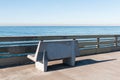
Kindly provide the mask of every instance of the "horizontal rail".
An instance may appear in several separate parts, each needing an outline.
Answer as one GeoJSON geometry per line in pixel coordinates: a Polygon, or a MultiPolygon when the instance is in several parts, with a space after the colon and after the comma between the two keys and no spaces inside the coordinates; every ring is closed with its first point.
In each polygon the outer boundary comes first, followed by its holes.
{"type": "Polygon", "coordinates": [[[99,42],[99,44],[108,44],[115,43],[115,41],[106,41],[102,42],[99,42]]]}
{"type": "Polygon", "coordinates": [[[77,35],[74,35],[70,36],[18,36],[4,37],[0,37],[0,41],[23,41],[36,40],[54,40],[67,39],[75,39],[88,38],[103,38],[116,37],[120,37],[120,35],[79,35],[81,36],[77,35]]]}

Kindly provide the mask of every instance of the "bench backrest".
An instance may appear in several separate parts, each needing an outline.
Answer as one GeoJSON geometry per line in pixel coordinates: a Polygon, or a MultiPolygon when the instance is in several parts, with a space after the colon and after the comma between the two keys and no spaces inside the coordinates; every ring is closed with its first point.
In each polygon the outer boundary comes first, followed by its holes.
{"type": "Polygon", "coordinates": [[[38,55],[39,57],[37,58],[42,58],[43,53],[42,55],[42,53],[46,52],[48,60],[60,59],[64,58],[68,58],[72,56],[73,55],[77,55],[78,53],[78,42],[75,40],[71,40],[67,41],[52,41],[44,42],[40,41],[37,48],[35,55],[36,59],[38,55]]]}

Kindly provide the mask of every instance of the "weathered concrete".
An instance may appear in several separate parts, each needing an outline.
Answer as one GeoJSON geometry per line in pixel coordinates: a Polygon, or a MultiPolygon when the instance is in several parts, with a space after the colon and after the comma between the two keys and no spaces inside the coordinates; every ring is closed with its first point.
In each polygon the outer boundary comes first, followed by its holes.
{"type": "Polygon", "coordinates": [[[79,49],[77,45],[78,45],[78,41],[76,40],[71,40],[67,41],[48,41],[50,42],[46,41],[48,42],[39,41],[38,46],[36,50],[36,52],[34,56],[33,57],[33,53],[32,55],[28,55],[27,57],[35,62],[35,64],[36,68],[45,72],[46,70],[47,72],[47,65],[48,61],[55,60],[62,59],[64,64],[69,64],[67,65],[74,66],[75,64],[75,58],[78,53],[79,55],[79,49]]]}
{"type": "Polygon", "coordinates": [[[75,67],[72,67],[62,64],[62,62],[61,60],[49,62],[48,72],[46,72],[38,71],[36,68],[35,70],[34,64],[28,65],[18,66],[14,67],[4,68],[0,69],[0,80],[120,80],[120,62],[120,52],[110,52],[112,53],[101,54],[88,56],[80,57],[77,58],[75,67]]]}

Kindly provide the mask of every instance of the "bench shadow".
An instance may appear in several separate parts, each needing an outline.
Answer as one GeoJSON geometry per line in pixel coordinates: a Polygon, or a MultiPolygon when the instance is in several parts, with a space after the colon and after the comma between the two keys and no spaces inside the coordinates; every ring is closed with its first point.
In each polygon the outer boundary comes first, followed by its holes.
{"type": "Polygon", "coordinates": [[[62,63],[49,66],[48,67],[48,71],[54,71],[63,69],[72,68],[80,66],[84,66],[93,64],[106,62],[115,60],[117,59],[113,59],[103,60],[98,61],[91,59],[86,59],[84,60],[76,61],[75,66],[73,67],[67,65],[62,63]]]}
{"type": "MultiPolygon", "coordinates": [[[[48,66],[48,73],[50,71],[54,71],[64,69],[72,68],[80,66],[92,65],[93,64],[105,62],[116,60],[117,59],[113,59],[103,60],[98,61],[91,59],[83,59],[85,60],[80,60],[76,61],[75,66],[73,67],[70,66],[62,63],[58,64],[56,64],[48,66]]],[[[17,64],[8,66],[0,66],[0,69],[11,67],[21,66],[30,64],[34,64],[34,62],[30,62],[32,63],[21,64],[17,64]]]]}

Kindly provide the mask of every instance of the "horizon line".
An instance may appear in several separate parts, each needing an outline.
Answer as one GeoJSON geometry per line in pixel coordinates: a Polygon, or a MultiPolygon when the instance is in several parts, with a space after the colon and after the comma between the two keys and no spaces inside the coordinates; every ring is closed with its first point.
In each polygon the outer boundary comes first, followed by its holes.
{"type": "Polygon", "coordinates": [[[120,25],[0,25],[0,27],[3,26],[120,26],[120,25]]]}

